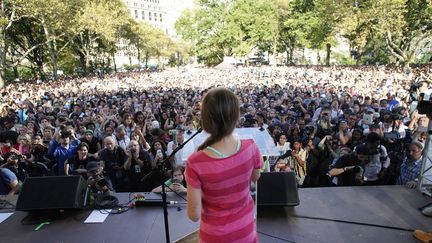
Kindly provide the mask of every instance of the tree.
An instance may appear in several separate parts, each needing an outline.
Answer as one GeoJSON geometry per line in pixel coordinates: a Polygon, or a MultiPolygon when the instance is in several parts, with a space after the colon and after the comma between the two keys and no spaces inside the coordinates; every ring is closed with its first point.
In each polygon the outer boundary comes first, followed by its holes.
{"type": "Polygon", "coordinates": [[[7,33],[14,24],[24,16],[22,12],[22,6],[23,0],[2,0],[0,3],[0,89],[5,85],[5,73],[7,66],[6,62],[7,52],[9,45],[7,42],[7,33]]]}
{"type": "Polygon", "coordinates": [[[82,69],[85,74],[89,73],[93,68],[98,59],[104,60],[108,57],[112,56],[116,49],[116,44],[124,32],[122,31],[130,22],[131,17],[123,2],[120,0],[86,0],[82,8],[77,12],[70,36],[69,37],[73,44],[73,48],[79,56],[82,69]]]}
{"type": "Polygon", "coordinates": [[[266,50],[276,54],[276,48],[279,31],[278,30],[278,19],[276,7],[273,2],[262,0],[238,0],[233,2],[230,8],[229,14],[227,15],[226,22],[221,32],[221,38],[223,43],[229,43],[228,49],[228,53],[237,56],[243,57],[249,54],[255,48],[268,49],[266,50]]]}
{"type": "Polygon", "coordinates": [[[232,55],[242,57],[246,56],[255,48],[267,48],[276,54],[276,48],[278,32],[278,20],[276,12],[276,6],[271,2],[260,0],[236,0],[232,1],[201,1],[201,5],[196,11],[186,11],[176,23],[177,32],[185,39],[191,41],[193,49],[199,60],[209,65],[217,64],[222,61],[225,55],[232,55]]]}
{"type": "Polygon", "coordinates": [[[193,52],[199,61],[204,63],[207,65],[214,65],[222,62],[225,54],[225,49],[230,43],[224,43],[225,40],[220,38],[222,29],[225,24],[226,17],[228,13],[228,6],[232,3],[229,1],[205,0],[199,1],[200,6],[196,9],[192,11],[185,11],[176,23],[175,25],[177,33],[182,36],[183,39],[188,41],[191,43],[193,52]]]}
{"type": "Polygon", "coordinates": [[[42,28],[34,21],[30,18],[22,18],[8,30],[7,36],[7,40],[9,44],[9,48],[7,66],[14,69],[14,78],[20,78],[18,72],[18,65],[24,65],[17,60],[27,59],[30,63],[30,68],[34,76],[44,77],[43,67],[46,59],[46,50],[45,45],[40,45],[40,43],[45,43],[45,37],[42,28]],[[25,57],[25,53],[31,48],[33,49],[25,57]],[[32,47],[37,46],[37,48],[32,48],[32,47]]]}
{"type": "Polygon", "coordinates": [[[392,1],[388,0],[381,0],[375,2],[373,7],[379,11],[381,10],[385,10],[382,16],[378,17],[379,31],[384,34],[388,50],[390,51],[391,55],[395,57],[397,61],[405,65],[413,62],[419,49],[426,45],[432,41],[432,4],[430,0],[396,0],[392,1]]]}
{"type": "Polygon", "coordinates": [[[370,52],[380,52],[381,47],[384,45],[388,56],[395,58],[396,62],[406,65],[415,61],[416,56],[422,48],[432,42],[432,23],[431,0],[365,0],[358,1],[357,5],[351,6],[351,9],[345,7],[345,12],[350,12],[345,20],[341,29],[342,35],[349,40],[352,48],[356,53],[358,60],[364,55],[370,52]]]}
{"type": "Polygon", "coordinates": [[[293,57],[294,49],[298,47],[303,48],[312,46],[309,41],[309,36],[317,21],[313,14],[313,7],[314,9],[313,1],[307,0],[305,1],[297,0],[289,2],[287,5],[280,5],[284,3],[279,3],[279,9],[285,9],[285,11],[280,10],[280,35],[279,33],[280,46],[279,50],[286,51],[287,53],[287,64],[294,64],[293,57]]]}
{"type": "Polygon", "coordinates": [[[25,6],[30,18],[41,26],[46,42],[47,49],[51,60],[52,77],[57,80],[57,65],[59,53],[61,53],[69,44],[71,40],[67,40],[67,33],[70,32],[70,26],[72,26],[79,8],[82,6],[83,2],[80,0],[34,0],[30,1],[26,1],[25,6]]]}

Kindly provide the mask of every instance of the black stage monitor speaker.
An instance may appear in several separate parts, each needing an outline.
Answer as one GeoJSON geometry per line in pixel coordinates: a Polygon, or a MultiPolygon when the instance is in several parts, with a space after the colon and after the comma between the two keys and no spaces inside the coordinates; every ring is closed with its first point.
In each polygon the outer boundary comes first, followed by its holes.
{"type": "Polygon", "coordinates": [[[258,180],[257,189],[257,206],[296,206],[300,203],[299,199],[297,186],[295,172],[263,172],[258,180]]]}
{"type": "Polygon", "coordinates": [[[18,211],[51,210],[81,209],[86,206],[87,196],[87,184],[82,176],[54,176],[50,177],[30,177],[25,180],[17,200],[16,209],[18,211]]]}

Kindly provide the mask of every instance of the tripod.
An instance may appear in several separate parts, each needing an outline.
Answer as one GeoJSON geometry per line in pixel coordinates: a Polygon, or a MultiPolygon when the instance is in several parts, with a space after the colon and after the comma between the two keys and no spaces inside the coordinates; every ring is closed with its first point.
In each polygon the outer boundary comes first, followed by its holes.
{"type": "Polygon", "coordinates": [[[432,120],[430,120],[429,123],[427,132],[427,136],[425,144],[424,151],[421,168],[419,178],[418,189],[419,191],[428,195],[432,197],[432,170],[431,172],[432,166],[432,151],[429,150],[432,149],[432,120]]]}

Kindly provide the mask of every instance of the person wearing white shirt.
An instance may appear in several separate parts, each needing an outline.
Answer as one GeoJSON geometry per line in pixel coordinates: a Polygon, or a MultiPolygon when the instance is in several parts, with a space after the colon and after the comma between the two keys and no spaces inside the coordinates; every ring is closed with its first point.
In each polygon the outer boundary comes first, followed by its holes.
{"type": "MultiPolygon", "coordinates": [[[[191,141],[185,145],[180,151],[178,151],[172,159],[172,163],[173,167],[174,168],[178,166],[185,166],[186,160],[187,157],[182,155],[187,155],[192,154],[194,150],[193,141],[191,141]]],[[[173,141],[170,141],[167,145],[167,155],[170,155],[178,146],[184,142],[184,130],[180,129],[177,129],[174,137],[175,137],[173,141]]]]}
{"type": "Polygon", "coordinates": [[[122,125],[121,125],[116,128],[116,135],[115,133],[117,145],[125,150],[128,146],[130,142],[130,138],[127,136],[126,127],[122,125]]]}

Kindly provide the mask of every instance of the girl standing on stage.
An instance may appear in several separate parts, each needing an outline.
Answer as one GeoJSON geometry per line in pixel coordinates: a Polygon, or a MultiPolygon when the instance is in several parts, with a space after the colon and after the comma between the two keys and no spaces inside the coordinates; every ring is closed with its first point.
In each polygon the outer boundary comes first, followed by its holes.
{"type": "Polygon", "coordinates": [[[258,242],[253,210],[254,206],[249,189],[251,181],[256,182],[260,175],[260,169],[263,163],[261,153],[252,139],[241,140],[233,135],[233,131],[238,121],[240,113],[238,98],[230,91],[224,88],[215,88],[208,91],[203,100],[201,108],[202,127],[210,136],[199,146],[198,151],[191,155],[187,161],[185,174],[187,183],[188,215],[192,221],[197,221],[201,218],[199,237],[201,242],[258,242]]]}

